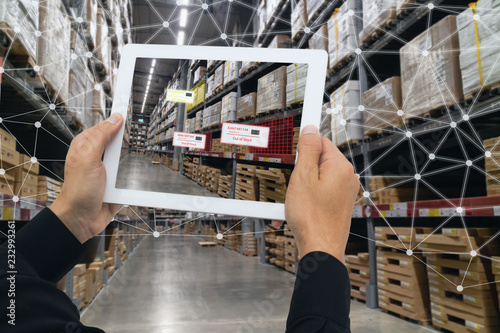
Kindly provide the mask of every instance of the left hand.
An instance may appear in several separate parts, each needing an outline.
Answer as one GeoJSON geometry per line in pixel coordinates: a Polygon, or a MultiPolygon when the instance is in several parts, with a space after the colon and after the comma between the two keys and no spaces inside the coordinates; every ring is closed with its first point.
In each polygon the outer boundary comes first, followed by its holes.
{"type": "Polygon", "coordinates": [[[116,112],[108,119],[95,126],[84,131],[74,138],[71,144],[66,158],[65,169],[65,181],[60,195],[50,207],[53,213],[59,218],[81,243],[83,243],[103,231],[118,211],[119,206],[103,203],[106,180],[106,171],[102,159],[105,147],[119,131],[124,118],[116,112]]]}

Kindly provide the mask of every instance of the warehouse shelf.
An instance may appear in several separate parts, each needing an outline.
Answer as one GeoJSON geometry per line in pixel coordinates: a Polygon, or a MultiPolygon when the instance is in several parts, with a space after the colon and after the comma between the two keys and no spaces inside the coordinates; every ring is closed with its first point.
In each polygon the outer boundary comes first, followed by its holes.
{"type": "Polygon", "coordinates": [[[207,67],[206,77],[208,77],[213,74],[214,74],[215,70],[219,67],[225,62],[220,60],[219,60],[217,61],[216,61],[214,65],[209,69],[207,67]]]}
{"type": "Polygon", "coordinates": [[[291,0],[282,0],[276,9],[266,27],[258,38],[258,42],[260,43],[262,47],[268,47],[275,35],[280,33],[279,27],[285,25],[289,30],[290,28],[289,18],[291,14],[291,0]],[[288,21],[286,18],[288,15],[288,21]]]}

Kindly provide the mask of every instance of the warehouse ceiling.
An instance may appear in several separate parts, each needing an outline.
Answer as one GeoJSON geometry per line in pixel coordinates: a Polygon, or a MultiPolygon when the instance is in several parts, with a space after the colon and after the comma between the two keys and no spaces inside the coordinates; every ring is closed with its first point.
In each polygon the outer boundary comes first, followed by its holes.
{"type": "MultiPolygon", "coordinates": [[[[184,31],[185,35],[183,45],[189,45],[232,46],[237,41],[245,30],[251,35],[252,27],[249,22],[254,14],[256,6],[253,1],[189,0],[133,0],[133,23],[132,30],[135,43],[146,44],[179,44],[179,31],[184,31]],[[181,13],[183,9],[187,12],[185,27],[181,27],[181,13]],[[221,33],[226,33],[228,37],[225,41],[220,39],[221,33]],[[205,3],[208,5],[206,10],[201,6],[205,3]]],[[[162,68],[156,68],[147,99],[143,114],[148,114],[152,112],[169,79],[179,65],[177,61],[161,61],[162,68]]],[[[134,78],[133,96],[134,100],[134,113],[140,113],[144,99],[144,93],[151,66],[151,59],[138,65],[145,74],[144,78],[138,77],[134,78]]]]}

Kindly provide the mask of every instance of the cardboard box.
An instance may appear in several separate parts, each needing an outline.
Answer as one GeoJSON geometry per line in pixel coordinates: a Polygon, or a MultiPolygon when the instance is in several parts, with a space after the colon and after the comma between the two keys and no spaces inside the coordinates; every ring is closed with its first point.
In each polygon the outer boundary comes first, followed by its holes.
{"type": "Polygon", "coordinates": [[[296,36],[304,29],[308,21],[307,13],[307,9],[306,5],[307,1],[303,0],[298,1],[295,6],[293,10],[291,18],[292,32],[292,38],[295,39],[299,36],[296,36]]]}
{"type": "Polygon", "coordinates": [[[27,155],[23,154],[19,154],[19,164],[20,164],[24,165],[22,167],[23,170],[28,171],[33,174],[38,175],[40,166],[38,162],[36,163],[31,163],[31,158],[27,155]]]}
{"type": "Polygon", "coordinates": [[[290,48],[292,43],[292,42],[289,36],[287,35],[276,35],[271,42],[268,47],[269,48],[290,48]]]}
{"type": "Polygon", "coordinates": [[[287,74],[286,97],[286,104],[291,105],[297,103],[302,103],[304,100],[306,83],[307,79],[308,69],[308,64],[293,64],[288,66],[287,67],[287,74]]]}
{"type": "Polygon", "coordinates": [[[237,111],[237,93],[235,92],[230,92],[230,93],[226,95],[222,98],[221,107],[221,116],[220,123],[236,121],[237,111]]]}
{"type": "Polygon", "coordinates": [[[336,11],[328,21],[328,31],[329,53],[329,62],[330,68],[335,68],[340,63],[344,61],[358,46],[355,22],[347,13],[350,8],[356,12],[355,1],[353,0],[348,0],[336,11]]]}
{"type": "Polygon", "coordinates": [[[3,129],[0,129],[0,136],[1,146],[15,151],[16,149],[16,140],[10,133],[3,129]]]}
{"type": "Polygon", "coordinates": [[[269,111],[285,109],[286,105],[286,89],[287,67],[283,66],[262,77],[258,80],[257,101],[257,114],[265,113],[269,111]]]}
{"type": "Polygon", "coordinates": [[[20,161],[18,152],[2,145],[1,150],[1,156],[4,167],[5,169],[5,164],[9,165],[10,166],[18,166],[20,161]]]}
{"type": "Polygon", "coordinates": [[[246,95],[239,98],[237,104],[237,118],[238,120],[248,118],[255,117],[256,113],[257,95],[256,93],[251,93],[246,95]]]}
{"type": "Polygon", "coordinates": [[[359,37],[360,45],[362,45],[366,42],[370,40],[371,36],[375,33],[381,31],[389,22],[393,21],[396,17],[396,6],[395,1],[391,0],[363,0],[363,17],[364,29],[360,32],[359,37]]]}

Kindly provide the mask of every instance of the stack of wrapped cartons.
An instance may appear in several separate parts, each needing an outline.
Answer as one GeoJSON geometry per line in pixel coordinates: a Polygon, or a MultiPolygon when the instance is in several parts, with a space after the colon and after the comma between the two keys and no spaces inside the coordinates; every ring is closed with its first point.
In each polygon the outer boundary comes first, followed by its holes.
{"type": "Polygon", "coordinates": [[[195,85],[201,80],[204,78],[207,71],[206,67],[200,66],[194,71],[193,81],[195,85]]]}
{"type": "Polygon", "coordinates": [[[345,265],[348,270],[351,287],[351,297],[358,300],[366,301],[366,286],[369,282],[369,270],[368,253],[362,252],[355,255],[345,255],[345,265]]]}
{"type": "Polygon", "coordinates": [[[85,291],[85,297],[84,301],[86,305],[90,304],[102,287],[103,285],[103,278],[104,262],[98,261],[88,264],[88,266],[85,272],[85,278],[86,282],[85,291]]]}
{"type": "Polygon", "coordinates": [[[100,62],[102,66],[102,73],[106,75],[110,75],[111,61],[111,41],[109,37],[109,30],[108,25],[106,19],[106,14],[104,9],[98,7],[97,16],[97,22],[96,45],[96,57],[100,62]]]}
{"type": "Polygon", "coordinates": [[[289,36],[287,35],[276,35],[271,42],[268,47],[269,48],[289,48],[292,42],[289,36]]]}
{"type": "Polygon", "coordinates": [[[86,128],[87,124],[91,123],[91,111],[86,109],[87,94],[92,94],[92,92],[87,92],[86,88],[87,80],[87,64],[82,57],[87,48],[85,41],[73,30],[71,30],[71,40],[70,47],[72,55],[77,55],[77,59],[72,59],[70,64],[69,79],[69,99],[67,102],[67,111],[82,128],[86,128]]]}
{"type": "Polygon", "coordinates": [[[258,254],[257,249],[257,240],[253,235],[249,234],[244,234],[243,237],[243,255],[248,256],[255,256],[258,254]]]}
{"type": "MultiPolygon", "coordinates": [[[[323,24],[314,34],[309,40],[309,48],[312,49],[323,50],[327,52],[328,54],[329,50],[328,28],[328,24],[323,24]]],[[[328,67],[329,69],[329,64],[328,67]]]]}
{"type": "Polygon", "coordinates": [[[284,109],[286,106],[286,90],[287,70],[286,66],[282,66],[274,71],[262,77],[258,80],[257,99],[257,114],[265,113],[271,111],[284,109]]]}
{"type": "Polygon", "coordinates": [[[259,183],[256,174],[257,170],[264,168],[255,165],[237,164],[237,173],[235,193],[235,198],[242,200],[259,201],[259,183]]]}
{"type": "Polygon", "coordinates": [[[207,60],[207,69],[208,71],[212,70],[213,67],[217,64],[217,60],[207,60]]]}
{"type": "Polygon", "coordinates": [[[200,131],[202,129],[203,121],[203,111],[198,111],[197,113],[196,111],[195,126],[195,131],[200,131]]]}
{"type": "Polygon", "coordinates": [[[92,108],[91,106],[92,114],[92,125],[95,125],[99,123],[104,119],[106,108],[106,96],[102,88],[96,89],[95,89],[93,85],[92,88],[90,88],[92,96],[92,108]]]}
{"type": "MultiPolygon", "coordinates": [[[[114,270],[118,264],[118,256],[119,252],[118,245],[118,237],[119,235],[118,228],[114,228],[110,230],[108,228],[106,231],[106,239],[105,250],[106,248],[105,255],[105,261],[108,268],[108,272],[114,270]]],[[[130,209],[127,210],[133,214],[130,209]]],[[[122,212],[125,213],[127,212],[122,212]]]]}
{"type": "Polygon", "coordinates": [[[237,93],[235,92],[230,92],[230,93],[226,95],[222,98],[221,105],[221,116],[220,123],[227,122],[231,122],[236,121],[237,109],[237,93]]]}
{"type": "Polygon", "coordinates": [[[314,23],[314,17],[315,17],[319,14],[322,9],[322,5],[329,1],[321,0],[308,0],[307,2],[306,0],[307,6],[307,21],[313,23],[314,23]]]}
{"type": "Polygon", "coordinates": [[[223,88],[224,83],[224,79],[225,67],[222,65],[221,65],[215,70],[214,74],[213,93],[219,92],[217,91],[223,88]]]}
{"type": "Polygon", "coordinates": [[[195,87],[191,90],[193,93],[193,103],[189,104],[186,105],[186,110],[188,111],[195,107],[204,102],[205,98],[205,92],[207,88],[206,80],[202,80],[202,81],[195,85],[195,87]]]}
{"type": "Polygon", "coordinates": [[[86,278],[86,264],[79,264],[74,267],[73,272],[73,300],[77,300],[79,310],[81,310],[85,304],[84,300],[85,298],[85,291],[87,283],[86,278]]]}
{"type": "Polygon", "coordinates": [[[457,25],[459,38],[460,54],[460,66],[463,85],[463,92],[466,98],[471,98],[473,94],[485,88],[500,86],[500,62],[496,60],[498,59],[496,32],[500,31],[498,17],[500,14],[500,1],[496,0],[479,1],[457,16],[457,25]],[[480,18],[480,22],[473,20],[476,13],[480,18]]]}
{"type": "Polygon", "coordinates": [[[332,142],[338,146],[352,143],[363,139],[362,113],[359,109],[360,105],[360,88],[359,81],[348,81],[332,93],[330,100],[330,106],[333,111],[331,126],[332,142]]]}
{"type": "Polygon", "coordinates": [[[292,34],[292,38],[295,40],[300,37],[300,33],[302,32],[306,25],[308,20],[307,15],[307,9],[306,5],[307,1],[303,0],[299,0],[301,1],[297,2],[291,16],[292,34]]]}
{"type": "Polygon", "coordinates": [[[260,186],[259,187],[259,201],[270,202],[283,203],[285,202],[287,185],[291,174],[291,170],[272,168],[266,169],[257,169],[256,174],[258,178],[260,186]]]}
{"type": "Polygon", "coordinates": [[[242,61],[241,70],[240,68],[239,73],[240,77],[245,75],[246,74],[258,65],[258,62],[246,61],[242,61]]]}
{"type": "Polygon", "coordinates": [[[4,177],[0,177],[0,185],[2,192],[8,194],[12,194],[13,189],[12,187],[16,179],[16,174],[18,169],[22,169],[22,166],[18,166],[20,161],[19,153],[16,150],[16,140],[11,134],[4,130],[0,128],[0,142],[2,167],[6,170],[4,177]]]}
{"type": "Polygon", "coordinates": [[[347,57],[353,53],[358,46],[356,30],[356,21],[353,17],[348,15],[349,8],[355,11],[355,0],[348,0],[338,9],[328,21],[329,60],[330,68],[334,68],[344,61],[347,57]]]}
{"type": "Polygon", "coordinates": [[[205,187],[212,192],[217,193],[218,191],[219,183],[219,179],[221,175],[222,170],[221,169],[213,168],[209,167],[208,169],[207,167],[205,178],[206,178],[205,183],[205,187]]]}
{"type": "Polygon", "coordinates": [[[202,165],[198,166],[198,169],[196,177],[196,183],[201,186],[204,187],[205,187],[206,175],[206,171],[207,167],[202,165]]]}
{"type": "Polygon", "coordinates": [[[421,186],[416,193],[414,183],[407,183],[396,186],[393,185],[401,181],[399,177],[387,175],[385,176],[370,176],[369,180],[371,193],[370,196],[370,200],[375,204],[390,204],[402,202],[413,202],[417,193],[417,195],[416,200],[426,200],[435,199],[435,194],[428,188],[421,186]]]}
{"type": "Polygon", "coordinates": [[[428,322],[430,317],[429,298],[429,287],[426,272],[426,267],[421,254],[416,254],[408,255],[406,250],[418,245],[416,238],[417,233],[431,232],[432,228],[379,227],[378,227],[375,227],[375,239],[377,242],[377,273],[379,306],[385,310],[396,313],[401,316],[417,321],[423,324],[428,322]]]}
{"type": "Polygon", "coordinates": [[[16,162],[16,167],[8,171],[13,173],[15,178],[14,189],[14,194],[18,196],[36,198],[38,191],[38,183],[39,163],[32,163],[30,157],[23,154],[19,154],[19,159],[17,164],[16,162]]]}
{"type": "Polygon", "coordinates": [[[61,101],[65,103],[68,99],[68,77],[70,61],[70,22],[67,16],[64,4],[59,0],[41,0],[39,3],[39,29],[42,33],[42,37],[37,39],[38,44],[37,49],[37,64],[40,68],[39,74],[43,79],[44,83],[54,92],[61,101]]]}
{"type": "Polygon", "coordinates": [[[363,0],[363,21],[364,27],[359,36],[359,44],[361,45],[370,40],[371,37],[385,27],[390,22],[396,18],[396,8],[397,0],[363,0]]]}
{"type": "Polygon", "coordinates": [[[463,101],[463,93],[459,59],[459,44],[458,40],[456,16],[450,15],[435,24],[400,49],[401,81],[404,105],[403,109],[406,119],[430,115],[433,111],[442,109],[463,101]]]}
{"type": "Polygon", "coordinates": [[[295,265],[297,261],[298,263],[298,252],[297,248],[296,243],[293,236],[290,231],[285,231],[284,254],[284,266],[285,270],[295,274],[295,265]]]}
{"type": "Polygon", "coordinates": [[[488,242],[497,230],[485,228],[476,228],[458,229],[444,228],[437,232],[430,232],[418,233],[417,239],[420,243],[418,248],[423,252],[428,266],[427,273],[429,281],[429,286],[433,326],[453,332],[496,332],[500,331],[500,325],[496,285],[490,282],[495,281],[492,273],[491,260],[486,258],[499,254],[500,248],[498,242],[488,242]]]}
{"type": "Polygon", "coordinates": [[[37,193],[38,191],[37,199],[43,201],[47,202],[48,204],[54,202],[60,193],[62,188],[62,182],[56,180],[52,178],[45,176],[38,176],[38,188],[37,193]]]}
{"type": "Polygon", "coordinates": [[[232,179],[233,179],[232,175],[228,175],[222,176],[222,174],[219,178],[219,184],[217,193],[221,196],[225,198],[229,198],[229,196],[232,186],[232,179]]]}
{"type": "Polygon", "coordinates": [[[257,95],[256,93],[250,93],[246,95],[239,98],[237,102],[237,118],[238,120],[250,118],[255,117],[256,113],[257,95]]]}
{"type": "Polygon", "coordinates": [[[227,61],[220,67],[224,67],[223,74],[223,86],[226,86],[236,81],[239,76],[239,69],[241,65],[241,62],[235,61],[227,61]]]}
{"type": "Polygon", "coordinates": [[[486,183],[486,189],[487,195],[496,195],[500,194],[500,185],[497,181],[500,177],[500,144],[498,144],[500,137],[495,137],[490,139],[484,140],[483,143],[485,150],[490,153],[489,157],[486,157],[485,161],[486,183]]]}
{"type": "Polygon", "coordinates": [[[304,100],[305,90],[307,78],[308,70],[308,64],[299,64],[295,63],[287,67],[287,73],[286,96],[286,102],[287,106],[289,106],[298,103],[302,103],[304,100]]]}
{"type": "Polygon", "coordinates": [[[402,126],[402,118],[398,115],[398,111],[401,110],[402,104],[401,82],[400,77],[392,77],[374,86],[363,94],[364,118],[364,133],[365,137],[375,134],[383,132],[384,129],[402,126]]]}

